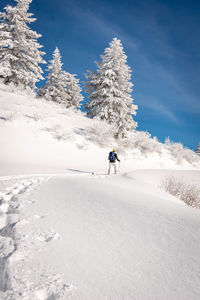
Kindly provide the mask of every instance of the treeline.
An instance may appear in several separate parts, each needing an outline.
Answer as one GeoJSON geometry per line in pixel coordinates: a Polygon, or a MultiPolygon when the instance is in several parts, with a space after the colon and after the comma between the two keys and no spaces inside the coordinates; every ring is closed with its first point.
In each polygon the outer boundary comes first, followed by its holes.
{"type": "MultiPolygon", "coordinates": [[[[60,53],[58,48],[55,49],[52,60],[48,62],[46,84],[39,89],[36,88],[37,81],[44,80],[41,65],[46,63],[42,57],[46,54],[41,50],[42,46],[37,42],[41,35],[32,30],[28,25],[37,20],[28,12],[30,4],[33,0],[14,0],[18,3],[14,6],[7,5],[2,13],[0,13],[0,80],[2,84],[8,85],[12,84],[19,88],[36,90],[38,97],[42,97],[48,100],[64,104],[66,108],[78,109],[83,99],[79,82],[75,75],[64,71],[60,53]]],[[[133,119],[133,115],[136,115],[137,106],[133,104],[133,100],[131,96],[132,88],[130,67],[127,64],[127,57],[124,52],[123,47],[119,39],[114,38],[101,56],[101,62],[97,62],[97,68],[96,72],[89,71],[86,77],[85,88],[88,95],[88,102],[84,105],[84,109],[89,117],[99,119],[108,123],[115,127],[115,138],[125,138],[128,132],[132,131],[136,128],[137,124],[133,119]]]]}

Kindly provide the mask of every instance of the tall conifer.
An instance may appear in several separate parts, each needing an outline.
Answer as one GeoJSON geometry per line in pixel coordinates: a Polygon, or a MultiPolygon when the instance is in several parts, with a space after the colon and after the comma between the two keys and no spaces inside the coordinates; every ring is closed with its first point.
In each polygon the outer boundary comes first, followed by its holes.
{"type": "Polygon", "coordinates": [[[200,155],[200,143],[199,143],[195,152],[199,155],[200,155]]]}
{"type": "Polygon", "coordinates": [[[12,83],[18,86],[34,88],[37,81],[43,79],[42,75],[42,70],[39,65],[46,62],[42,59],[43,52],[39,50],[42,46],[36,41],[41,35],[30,29],[28,25],[36,20],[32,13],[28,13],[29,6],[32,0],[15,0],[18,4],[15,6],[6,5],[4,13],[0,13],[0,79],[6,84],[12,83]]]}
{"type": "Polygon", "coordinates": [[[80,102],[83,101],[83,97],[81,93],[82,90],[81,89],[79,84],[79,80],[77,79],[75,74],[71,74],[67,72],[64,71],[63,74],[64,72],[65,89],[69,97],[68,100],[67,107],[70,107],[76,109],[80,107],[80,102]]]}
{"type": "Polygon", "coordinates": [[[120,40],[114,38],[101,56],[102,62],[97,62],[97,71],[93,72],[89,71],[87,75],[86,90],[89,94],[89,101],[86,105],[85,108],[89,117],[100,119],[115,126],[116,132],[116,138],[123,138],[127,136],[127,132],[136,129],[137,123],[133,120],[132,115],[136,115],[137,105],[134,105],[131,95],[133,85],[130,81],[131,77],[131,72],[130,68],[127,64],[127,57],[125,54],[120,40]]]}
{"type": "Polygon", "coordinates": [[[67,108],[72,108],[77,109],[80,105],[80,101],[84,100],[81,94],[81,90],[78,79],[76,79],[74,75],[62,70],[63,63],[62,63],[59,48],[58,50],[57,46],[53,54],[53,59],[49,63],[47,69],[48,73],[46,85],[40,88],[39,93],[40,95],[48,100],[54,101],[59,103],[63,103],[67,108]]]}

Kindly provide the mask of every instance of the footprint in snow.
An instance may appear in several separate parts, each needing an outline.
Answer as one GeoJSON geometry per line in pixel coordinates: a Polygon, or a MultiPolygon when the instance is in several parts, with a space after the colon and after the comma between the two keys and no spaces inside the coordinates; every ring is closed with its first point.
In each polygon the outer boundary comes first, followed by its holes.
{"type": "Polygon", "coordinates": [[[14,243],[11,237],[8,237],[0,236],[0,260],[1,258],[5,258],[7,257],[12,253],[14,252],[15,248],[14,243]]]}
{"type": "Polygon", "coordinates": [[[40,234],[36,237],[39,241],[44,242],[49,242],[54,239],[60,239],[60,237],[58,233],[55,233],[52,231],[48,232],[44,232],[40,234]]]}
{"type": "Polygon", "coordinates": [[[11,212],[9,213],[14,212],[19,208],[20,204],[19,203],[14,201],[10,201],[8,213],[9,212],[11,212]]]}
{"type": "Polygon", "coordinates": [[[18,223],[20,225],[26,225],[30,223],[31,222],[25,219],[21,219],[18,223]]]}
{"type": "Polygon", "coordinates": [[[33,204],[35,203],[35,200],[30,199],[26,202],[33,204]]]}
{"type": "Polygon", "coordinates": [[[33,216],[35,219],[43,219],[47,216],[45,215],[37,215],[37,214],[33,216]]]}
{"type": "Polygon", "coordinates": [[[51,276],[43,277],[43,286],[35,290],[35,293],[36,299],[45,299],[49,300],[64,299],[68,298],[75,289],[76,291],[76,287],[72,285],[68,284],[67,284],[64,282],[59,274],[52,274],[51,276]]]}
{"type": "Polygon", "coordinates": [[[7,213],[7,220],[8,224],[12,225],[18,223],[20,220],[19,214],[15,213],[7,213]]]}
{"type": "Polygon", "coordinates": [[[22,181],[17,183],[12,187],[6,187],[5,191],[4,193],[0,192],[0,203],[2,202],[6,202],[14,199],[11,198],[19,194],[23,194],[29,188],[34,184],[38,184],[44,179],[40,177],[36,177],[38,178],[34,178],[27,180],[22,180],[22,181]]]}

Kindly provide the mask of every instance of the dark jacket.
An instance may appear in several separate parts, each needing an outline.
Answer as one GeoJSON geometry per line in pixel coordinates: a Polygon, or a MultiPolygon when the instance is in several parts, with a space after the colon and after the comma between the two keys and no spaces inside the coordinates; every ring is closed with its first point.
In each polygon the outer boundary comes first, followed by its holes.
{"type": "Polygon", "coordinates": [[[116,162],[116,158],[117,160],[117,161],[121,162],[120,161],[118,158],[118,157],[116,153],[112,151],[114,154],[114,160],[110,160],[110,159],[108,160],[112,163],[115,163],[116,162]]]}

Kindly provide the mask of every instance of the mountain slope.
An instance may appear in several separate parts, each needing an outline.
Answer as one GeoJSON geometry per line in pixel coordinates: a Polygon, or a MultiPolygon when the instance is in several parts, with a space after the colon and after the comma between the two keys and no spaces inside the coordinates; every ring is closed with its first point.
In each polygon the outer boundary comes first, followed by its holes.
{"type": "Polygon", "coordinates": [[[36,99],[32,96],[23,95],[18,95],[4,90],[0,90],[0,141],[1,155],[0,162],[2,175],[17,173],[21,170],[20,173],[47,172],[65,172],[66,168],[79,169],[83,171],[97,172],[107,172],[107,162],[108,152],[114,147],[116,147],[121,159],[121,171],[132,170],[138,168],[148,168],[191,169],[200,168],[200,158],[193,152],[184,148],[179,144],[169,145],[165,145],[149,137],[146,133],[137,131],[130,136],[129,140],[126,140],[121,143],[116,143],[112,137],[112,128],[107,124],[87,118],[82,112],[74,112],[66,109],[60,105],[52,102],[48,102],[43,99],[36,99]]]}

